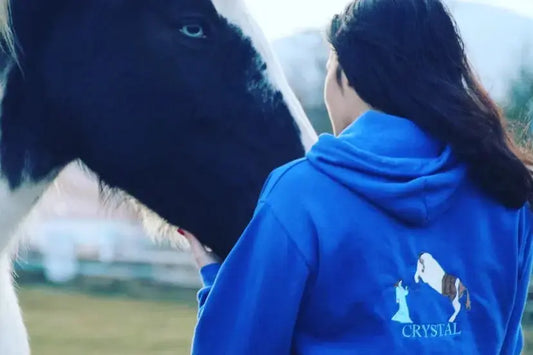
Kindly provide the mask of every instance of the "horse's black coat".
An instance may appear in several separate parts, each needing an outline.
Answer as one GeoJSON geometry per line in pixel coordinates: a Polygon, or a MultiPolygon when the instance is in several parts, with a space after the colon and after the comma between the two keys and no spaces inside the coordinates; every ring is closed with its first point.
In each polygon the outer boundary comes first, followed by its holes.
{"type": "Polygon", "coordinates": [[[26,178],[44,179],[74,159],[80,159],[108,185],[128,192],[170,222],[190,230],[220,255],[226,255],[251,217],[261,187],[270,170],[304,153],[297,128],[280,94],[263,83],[265,66],[247,38],[218,15],[209,0],[26,0],[13,2],[13,25],[20,47],[19,57],[20,67],[14,66],[9,75],[2,108],[0,149],[2,171],[14,189],[26,178]],[[182,31],[199,35],[199,24],[204,30],[205,38],[190,38],[182,31]]]}

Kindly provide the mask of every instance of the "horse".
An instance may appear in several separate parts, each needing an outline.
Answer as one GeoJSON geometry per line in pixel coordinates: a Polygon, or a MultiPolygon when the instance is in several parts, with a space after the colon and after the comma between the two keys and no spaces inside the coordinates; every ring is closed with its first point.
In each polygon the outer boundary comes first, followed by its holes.
{"type": "Polygon", "coordinates": [[[103,190],[133,200],[147,216],[158,215],[156,226],[160,233],[172,234],[177,225],[189,230],[221,257],[228,254],[251,217],[262,186],[271,169],[304,155],[318,138],[290,87],[261,30],[248,13],[242,0],[13,0],[11,4],[11,28],[15,41],[15,55],[2,55],[3,91],[0,121],[0,355],[29,354],[29,346],[10,272],[10,260],[18,227],[64,167],[75,160],[98,176],[103,190]]]}
{"type": "Polygon", "coordinates": [[[462,306],[460,300],[466,292],[466,301],[465,306],[467,310],[471,310],[471,303],[469,291],[460,279],[456,276],[448,274],[444,270],[431,254],[427,253],[421,253],[417,262],[417,268],[414,277],[415,282],[418,284],[421,280],[429,285],[430,287],[443,296],[447,297],[452,303],[455,312],[450,317],[448,323],[453,323],[461,310],[462,306]]]}

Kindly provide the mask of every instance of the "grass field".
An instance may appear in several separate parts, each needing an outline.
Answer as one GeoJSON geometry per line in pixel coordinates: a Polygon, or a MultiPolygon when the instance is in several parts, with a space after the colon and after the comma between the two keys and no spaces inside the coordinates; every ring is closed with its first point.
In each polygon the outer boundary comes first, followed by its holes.
{"type": "Polygon", "coordinates": [[[33,287],[22,287],[19,293],[24,315],[30,335],[33,355],[97,355],[175,355],[188,354],[190,350],[190,342],[195,322],[196,312],[194,299],[182,303],[165,301],[138,301],[125,298],[87,295],[67,292],[51,288],[33,287]]]}
{"type": "MultiPolygon", "coordinates": [[[[196,306],[193,292],[182,294],[182,301],[142,300],[134,300],[124,297],[115,297],[90,295],[40,286],[25,286],[20,289],[20,300],[30,335],[33,355],[181,355],[189,354],[191,338],[196,318],[196,306]]],[[[524,354],[533,355],[533,324],[524,328],[527,347],[524,354]]]]}

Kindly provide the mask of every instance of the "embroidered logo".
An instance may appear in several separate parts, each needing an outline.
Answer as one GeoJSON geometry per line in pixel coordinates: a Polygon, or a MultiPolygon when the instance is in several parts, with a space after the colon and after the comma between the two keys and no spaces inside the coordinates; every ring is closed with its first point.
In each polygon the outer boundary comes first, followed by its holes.
{"type": "Polygon", "coordinates": [[[448,322],[453,324],[462,307],[460,301],[466,292],[466,301],[465,306],[467,310],[471,310],[471,302],[469,292],[459,278],[455,276],[446,273],[439,263],[435,260],[431,254],[427,253],[422,253],[418,259],[416,272],[414,278],[415,282],[418,283],[422,280],[438,293],[449,298],[454,309],[454,313],[450,317],[448,322]]]}
{"type": "Polygon", "coordinates": [[[396,303],[398,304],[398,309],[391,320],[398,323],[403,324],[401,332],[403,337],[408,338],[432,338],[452,336],[456,336],[461,334],[456,319],[463,307],[461,301],[466,295],[466,300],[464,303],[465,310],[471,310],[471,302],[468,288],[464,285],[460,278],[454,275],[446,273],[445,271],[432,255],[428,253],[421,253],[418,258],[414,280],[418,285],[422,282],[441,295],[449,299],[453,308],[453,312],[450,316],[447,323],[416,324],[412,320],[409,309],[407,297],[409,294],[408,286],[404,284],[403,280],[398,281],[395,286],[396,303]]]}
{"type": "Polygon", "coordinates": [[[393,316],[392,320],[401,323],[413,323],[410,317],[406,298],[409,293],[407,287],[404,288],[402,285],[402,279],[395,285],[396,293],[396,302],[399,306],[399,308],[395,315],[393,316]]]}

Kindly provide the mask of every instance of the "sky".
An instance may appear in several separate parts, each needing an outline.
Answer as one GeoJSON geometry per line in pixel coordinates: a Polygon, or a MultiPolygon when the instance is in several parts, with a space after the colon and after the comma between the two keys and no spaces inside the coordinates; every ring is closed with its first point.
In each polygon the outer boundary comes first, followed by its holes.
{"type": "MultiPolygon", "coordinates": [[[[330,18],[336,13],[340,12],[350,0],[245,0],[251,13],[259,23],[267,36],[271,40],[289,35],[302,29],[321,26],[327,23],[330,18]]],[[[533,18],[533,0],[460,0],[465,1],[487,4],[497,6],[511,10],[533,18]]]]}

